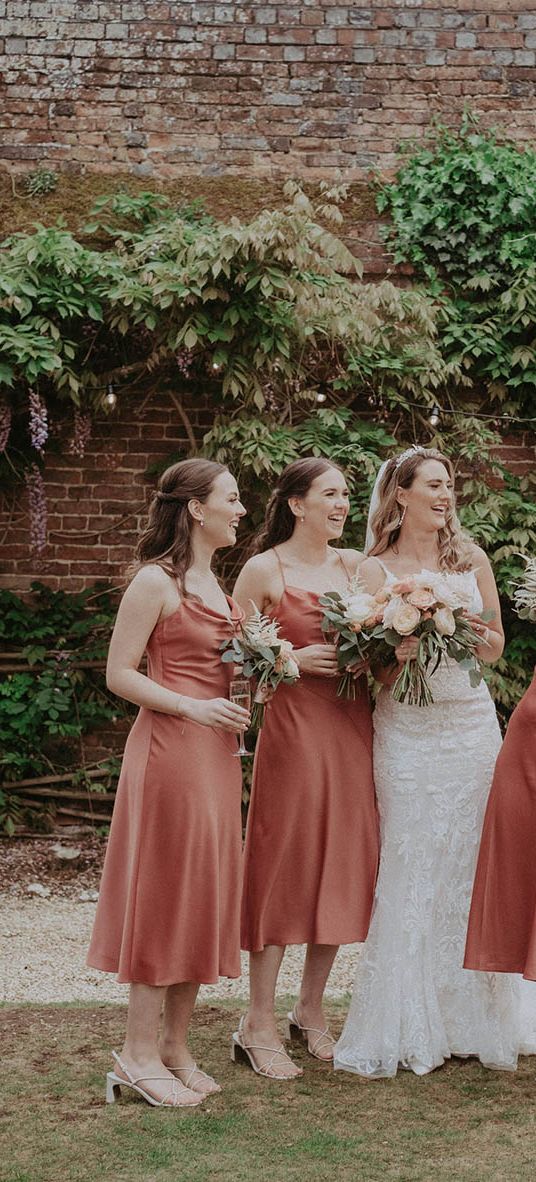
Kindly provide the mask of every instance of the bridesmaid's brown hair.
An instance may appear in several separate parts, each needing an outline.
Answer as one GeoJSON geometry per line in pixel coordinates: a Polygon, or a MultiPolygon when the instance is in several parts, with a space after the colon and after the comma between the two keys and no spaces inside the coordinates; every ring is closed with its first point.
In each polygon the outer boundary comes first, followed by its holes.
{"type": "Polygon", "coordinates": [[[187,595],[184,585],[184,577],[192,562],[191,533],[194,520],[188,509],[188,503],[192,500],[206,501],[212,490],[217,477],[228,470],[226,466],[216,462],[199,458],[181,461],[167,468],[160,477],[155,495],[150,507],[148,523],[138,542],[133,563],[127,572],[131,577],[145,564],[150,562],[158,564],[178,581],[181,594],[187,595]]]}
{"type": "Polygon", "coordinates": [[[304,497],[317,477],[332,469],[340,471],[337,466],[325,458],[310,456],[294,461],[286,467],[280,475],[267,505],[264,523],[253,542],[252,553],[261,553],[289,539],[294,531],[296,519],[288,504],[290,497],[304,497]]]}

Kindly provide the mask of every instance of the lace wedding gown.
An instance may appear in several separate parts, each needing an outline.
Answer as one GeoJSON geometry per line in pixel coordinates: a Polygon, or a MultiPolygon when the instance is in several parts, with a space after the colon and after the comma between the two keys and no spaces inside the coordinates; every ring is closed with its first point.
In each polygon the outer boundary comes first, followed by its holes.
{"type": "MultiPolygon", "coordinates": [[[[349,1015],[335,1051],[334,1066],[372,1079],[395,1076],[399,1065],[422,1075],[442,1064],[449,1055],[475,1055],[489,1068],[515,1069],[518,1053],[536,1052],[536,986],[525,985],[523,1019],[521,1015],[521,983],[517,977],[464,970],[463,961],[469,906],[483,817],[501,737],[493,703],[484,682],[472,689],[467,672],[448,657],[431,678],[435,704],[424,708],[395,703],[387,687],[380,691],[374,717],[374,767],[381,827],[381,860],[371,927],[359,961],[349,1015]]],[[[472,593],[471,612],[480,613],[483,605],[474,572],[453,573],[446,579],[461,580],[472,593]]]]}

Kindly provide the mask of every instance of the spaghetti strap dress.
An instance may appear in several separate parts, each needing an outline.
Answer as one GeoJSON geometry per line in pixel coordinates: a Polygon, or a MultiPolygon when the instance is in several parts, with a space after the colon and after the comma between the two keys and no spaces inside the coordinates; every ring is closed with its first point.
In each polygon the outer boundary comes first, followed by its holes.
{"type": "MultiPolygon", "coordinates": [[[[240,976],[241,810],[241,760],[232,757],[238,746],[234,734],[141,707],[127,740],[112,821],[87,964],[118,975],[118,981],[163,986],[184,982],[215,983],[219,976],[240,976]]],[[[147,644],[147,668],[150,679],[180,694],[201,699],[229,696],[230,666],[221,662],[220,644],[231,636],[243,617],[238,605],[229,600],[229,617],[214,611],[190,596],[174,612],[156,625],[147,644]]]]}
{"type": "Polygon", "coordinates": [[[536,981],[536,670],[534,680],[512,715],[497,762],[486,813],[472,899],[465,956],[465,968],[493,972],[520,973],[529,981],[536,981]]]}
{"type": "MultiPolygon", "coordinates": [[[[308,943],[337,945],[365,940],[371,912],[379,853],[378,827],[372,768],[372,721],[366,679],[363,675],[356,682],[356,701],[337,698],[338,679],[303,674],[294,686],[281,685],[269,704],[257,746],[246,836],[242,923],[242,948],[253,952],[266,946],[308,943]]],[[[321,629],[322,613],[316,593],[288,585],[280,562],[284,587],[281,600],[271,614],[279,623],[281,636],[298,648],[326,642],[321,629]]]]}

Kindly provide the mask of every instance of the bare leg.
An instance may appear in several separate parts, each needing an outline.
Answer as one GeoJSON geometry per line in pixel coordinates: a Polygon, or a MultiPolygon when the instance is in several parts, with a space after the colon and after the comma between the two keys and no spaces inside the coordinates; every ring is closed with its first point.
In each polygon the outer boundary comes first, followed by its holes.
{"type": "MultiPolygon", "coordinates": [[[[322,1006],[323,995],[332,965],[338,950],[338,946],[323,944],[315,945],[308,945],[301,986],[299,999],[294,1011],[301,1026],[317,1031],[324,1031],[327,1025],[322,1006]]],[[[316,1040],[318,1040],[315,1052],[318,1057],[328,1060],[332,1060],[332,1044],[327,1036],[320,1040],[317,1033],[312,1033],[308,1039],[309,1050],[313,1048],[316,1040]]]]}
{"type": "Polygon", "coordinates": [[[174,1091],[178,1105],[198,1103],[199,1097],[195,1091],[178,1087],[176,1079],[162,1061],[158,1047],[158,1030],[162,1005],[166,991],[164,987],[157,987],[139,983],[131,985],[127,1021],[127,1028],[125,1040],[120,1057],[133,1078],[142,1081],[141,1086],[156,1098],[160,1100],[174,1091]]]}
{"type": "MultiPolygon", "coordinates": [[[[283,946],[268,945],[261,951],[250,953],[250,1005],[244,1020],[243,1028],[244,1044],[250,1046],[268,1048],[268,1050],[258,1050],[254,1052],[255,1063],[261,1068],[273,1058],[273,1051],[282,1046],[275,1019],[275,993],[278,974],[285,950],[283,946]]],[[[273,1071],[275,1075],[291,1078],[302,1074],[301,1069],[296,1066],[285,1053],[278,1055],[273,1064],[273,1071]]]]}
{"type": "Polygon", "coordinates": [[[165,992],[163,1025],[160,1040],[160,1052],[162,1060],[182,1082],[195,1091],[207,1095],[221,1090],[215,1082],[201,1070],[195,1070],[195,1061],[187,1045],[188,1028],[199,988],[197,983],[185,982],[167,987],[165,992]]]}

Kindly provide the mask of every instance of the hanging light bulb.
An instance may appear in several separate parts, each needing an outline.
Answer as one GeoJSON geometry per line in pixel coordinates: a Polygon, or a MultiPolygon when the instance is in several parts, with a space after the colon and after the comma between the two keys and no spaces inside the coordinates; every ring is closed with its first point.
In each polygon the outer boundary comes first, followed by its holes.
{"type": "Polygon", "coordinates": [[[428,419],[429,423],[432,428],[436,428],[439,424],[440,420],[440,407],[435,403],[428,419]]]}
{"type": "Polygon", "coordinates": [[[220,363],[214,362],[212,364],[212,369],[215,371],[219,371],[221,367],[220,363]]]}
{"type": "Polygon", "coordinates": [[[117,396],[114,390],[113,384],[110,382],[107,388],[107,392],[104,399],[105,404],[111,409],[115,409],[117,402],[117,396]]]}
{"type": "Polygon", "coordinates": [[[327,398],[327,394],[323,391],[319,391],[316,395],[316,399],[317,403],[322,403],[326,402],[327,398]]]}

